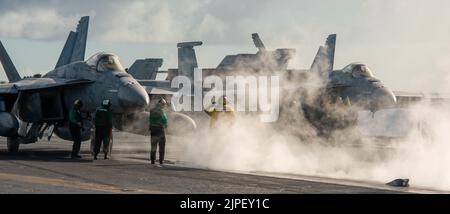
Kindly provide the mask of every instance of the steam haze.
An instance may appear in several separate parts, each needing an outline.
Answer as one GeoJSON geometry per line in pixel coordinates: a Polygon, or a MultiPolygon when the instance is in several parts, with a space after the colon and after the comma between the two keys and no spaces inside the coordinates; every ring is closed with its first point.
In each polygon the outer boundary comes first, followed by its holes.
{"type": "Polygon", "coordinates": [[[356,127],[336,132],[330,139],[325,140],[316,136],[315,130],[306,122],[301,113],[293,111],[290,120],[282,121],[283,129],[278,131],[271,125],[260,123],[259,118],[240,115],[238,122],[232,128],[224,127],[217,129],[204,129],[194,137],[186,137],[180,140],[181,151],[180,158],[197,167],[219,170],[251,172],[284,173],[295,175],[307,175],[377,183],[381,185],[397,178],[409,178],[413,187],[440,190],[450,190],[449,157],[450,146],[447,131],[449,127],[450,113],[446,108],[433,107],[423,103],[409,110],[401,109],[382,110],[376,113],[375,118],[365,116],[371,112],[361,112],[361,123],[356,127]],[[382,136],[395,137],[391,140],[385,141],[371,137],[380,136],[376,129],[382,129],[382,136]],[[379,121],[369,125],[363,123],[372,123],[379,121]]]}

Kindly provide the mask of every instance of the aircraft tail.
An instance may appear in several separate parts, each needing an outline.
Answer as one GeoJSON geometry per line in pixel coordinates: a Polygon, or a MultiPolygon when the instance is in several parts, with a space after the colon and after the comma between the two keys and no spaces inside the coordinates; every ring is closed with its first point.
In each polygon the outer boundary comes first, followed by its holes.
{"type": "Polygon", "coordinates": [[[259,33],[254,33],[253,32],[252,37],[255,47],[259,49],[259,51],[266,51],[265,45],[263,43],[258,34],[259,33]]]}
{"type": "Polygon", "coordinates": [[[318,51],[311,66],[311,71],[314,72],[318,72],[320,75],[327,76],[328,72],[330,72],[333,70],[334,62],[335,49],[336,39],[336,34],[330,34],[327,39],[325,46],[320,46],[318,51]]]}
{"type": "Polygon", "coordinates": [[[162,65],[164,60],[159,58],[155,59],[151,58],[153,59],[140,59],[136,60],[130,68],[129,67],[128,73],[134,77],[136,79],[151,80],[155,80],[159,69],[162,65]]]}
{"type": "Polygon", "coordinates": [[[16,68],[10,58],[2,43],[0,42],[0,60],[2,64],[7,77],[10,83],[11,82],[15,82],[21,80],[21,78],[16,68]]]}
{"type": "Polygon", "coordinates": [[[333,34],[329,35],[326,41],[326,45],[325,47],[327,48],[328,58],[330,66],[330,70],[331,72],[334,68],[335,49],[336,43],[336,39],[337,35],[336,34],[333,34]]]}
{"type": "Polygon", "coordinates": [[[194,47],[202,45],[202,41],[197,41],[195,42],[187,42],[179,43],[177,44],[178,50],[178,75],[185,76],[193,80],[194,69],[198,67],[197,60],[195,52],[194,47]]]}
{"type": "Polygon", "coordinates": [[[57,63],[55,67],[56,68],[69,64],[76,61],[83,61],[85,57],[85,52],[86,48],[87,38],[89,22],[89,16],[83,16],[79,21],[77,28],[75,32],[72,31],[70,32],[63,49],[61,53],[57,63]]]}

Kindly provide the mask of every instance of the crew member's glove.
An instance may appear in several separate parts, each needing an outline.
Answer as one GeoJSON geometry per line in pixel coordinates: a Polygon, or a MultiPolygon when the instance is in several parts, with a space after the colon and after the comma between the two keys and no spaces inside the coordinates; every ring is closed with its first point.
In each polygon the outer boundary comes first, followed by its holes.
{"type": "Polygon", "coordinates": [[[111,139],[112,135],[112,128],[110,128],[109,131],[109,136],[111,139]]]}

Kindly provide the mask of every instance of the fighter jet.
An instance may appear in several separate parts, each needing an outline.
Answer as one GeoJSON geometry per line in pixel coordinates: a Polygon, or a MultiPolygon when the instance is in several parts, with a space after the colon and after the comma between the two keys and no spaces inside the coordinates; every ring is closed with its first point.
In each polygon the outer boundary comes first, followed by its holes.
{"type": "MultiPolygon", "coordinates": [[[[289,80],[288,82],[281,82],[282,93],[297,94],[299,96],[287,96],[293,98],[292,102],[297,102],[301,104],[301,109],[306,119],[319,130],[333,130],[341,128],[345,128],[357,122],[357,116],[356,114],[358,110],[368,110],[375,112],[381,109],[394,107],[396,102],[396,98],[392,91],[373,75],[372,71],[364,63],[352,63],[340,70],[333,70],[334,64],[336,40],[336,34],[332,34],[327,37],[325,45],[320,47],[315,57],[310,69],[286,69],[290,60],[295,52],[295,49],[278,49],[262,58],[261,53],[267,52],[258,34],[255,33],[251,35],[255,45],[259,51],[255,54],[241,54],[226,56],[212,74],[242,71],[271,71],[270,73],[282,76],[284,81],[289,80]],[[314,90],[307,87],[314,87],[314,90]],[[313,85],[309,83],[314,81],[313,85]],[[326,118],[322,117],[326,114],[326,118]]],[[[283,110],[290,106],[289,102],[283,101],[281,102],[288,106],[281,106],[281,114],[283,114],[283,110]]]]}
{"type": "MultiPolygon", "coordinates": [[[[9,152],[17,152],[20,144],[27,144],[36,142],[46,131],[52,128],[57,136],[65,140],[72,140],[68,127],[68,111],[76,99],[80,99],[84,103],[82,111],[88,117],[84,120],[85,128],[82,134],[82,141],[90,139],[92,125],[88,118],[105,99],[111,100],[111,110],[118,119],[122,115],[143,110],[149,103],[149,98],[144,88],[130,75],[126,73],[117,55],[110,53],[98,53],[84,61],[87,34],[89,17],[83,17],[79,22],[76,32],[71,31],[55,68],[39,78],[21,78],[1,42],[0,43],[0,60],[10,83],[0,84],[0,136],[7,137],[7,147],[9,152]]],[[[120,127],[120,121],[115,121],[115,126],[120,127]]]]}
{"type": "Polygon", "coordinates": [[[307,89],[303,90],[307,92],[302,94],[301,105],[305,118],[318,130],[319,134],[327,136],[337,129],[343,129],[357,124],[357,112],[361,110],[369,110],[375,112],[381,109],[391,108],[395,107],[396,102],[396,98],[392,91],[373,75],[372,71],[364,63],[352,63],[340,70],[333,70],[336,41],[336,34],[328,35],[325,45],[320,47],[310,68],[307,74],[314,76],[319,85],[319,89],[313,92],[312,96],[307,89]],[[314,97],[308,100],[306,98],[314,97]]]}

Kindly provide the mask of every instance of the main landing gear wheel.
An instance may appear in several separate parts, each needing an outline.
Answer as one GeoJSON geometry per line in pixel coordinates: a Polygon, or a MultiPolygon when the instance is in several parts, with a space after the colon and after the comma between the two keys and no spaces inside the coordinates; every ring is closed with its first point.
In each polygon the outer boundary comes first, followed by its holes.
{"type": "Polygon", "coordinates": [[[12,153],[16,153],[18,152],[20,143],[19,142],[17,138],[13,137],[8,137],[7,140],[7,148],[8,152],[12,153]]]}

